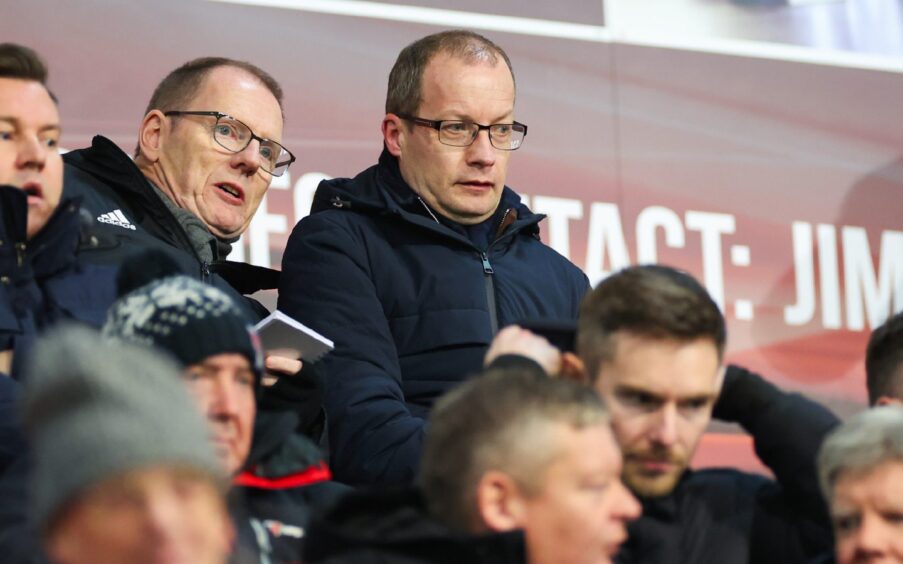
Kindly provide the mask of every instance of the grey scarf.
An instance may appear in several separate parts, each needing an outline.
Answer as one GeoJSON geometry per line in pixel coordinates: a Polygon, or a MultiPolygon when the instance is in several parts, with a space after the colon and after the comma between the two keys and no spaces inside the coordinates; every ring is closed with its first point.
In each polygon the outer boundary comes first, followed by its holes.
{"type": "Polygon", "coordinates": [[[238,237],[227,240],[220,239],[213,235],[203,221],[190,211],[181,208],[154,184],[150,183],[152,187],[185,232],[195,251],[200,260],[205,263],[210,263],[220,260],[224,260],[232,249],[231,244],[237,241],[238,237]]]}

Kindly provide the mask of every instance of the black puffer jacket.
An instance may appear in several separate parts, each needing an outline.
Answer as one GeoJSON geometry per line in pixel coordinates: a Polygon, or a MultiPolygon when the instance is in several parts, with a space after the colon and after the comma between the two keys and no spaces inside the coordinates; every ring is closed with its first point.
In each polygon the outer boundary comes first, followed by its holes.
{"type": "Polygon", "coordinates": [[[305,547],[304,562],[308,564],[512,564],[527,562],[523,533],[519,531],[473,535],[451,531],[427,515],[421,495],[414,488],[396,491],[350,493],[328,513],[314,520],[309,529],[310,537],[305,547]]]}
{"type": "Polygon", "coordinates": [[[353,178],[323,181],[316,192],[311,215],[301,220],[292,232],[283,259],[278,308],[335,341],[336,349],[324,361],[328,374],[325,404],[330,426],[331,466],[338,480],[351,484],[404,484],[412,482],[421,450],[425,421],[434,400],[481,367],[483,354],[498,328],[528,318],[574,319],[589,281],[577,267],[538,239],[539,223],[545,216],[533,214],[513,191],[506,187],[489,233],[494,233],[488,246],[474,243],[465,228],[432,216],[401,176],[396,159],[384,150],[379,163],[353,178]]]}
{"type": "MultiPolygon", "coordinates": [[[[205,262],[199,258],[185,231],[132,160],[111,141],[101,136],[95,136],[91,147],[70,152],[64,155],[65,168],[64,191],[66,195],[82,198],[82,206],[94,220],[93,231],[97,239],[91,249],[83,253],[84,260],[97,264],[120,265],[128,256],[150,249],[158,249],[168,254],[181,266],[182,271],[227,292],[239,306],[245,308],[250,318],[259,319],[268,313],[258,303],[242,296],[263,289],[275,288],[279,274],[273,270],[240,263],[223,261],[205,262]]],[[[211,249],[214,257],[220,256],[218,248],[214,244],[211,249]]]]}
{"type": "Polygon", "coordinates": [[[301,551],[308,536],[307,528],[312,515],[324,511],[350,490],[347,486],[331,481],[331,473],[318,446],[298,431],[299,426],[304,426],[297,413],[286,411],[261,411],[256,419],[253,446],[244,470],[235,477],[229,499],[230,508],[239,536],[239,554],[255,554],[254,563],[287,564],[301,562],[301,551]]]}
{"type": "Polygon", "coordinates": [[[61,320],[75,320],[97,328],[103,323],[108,305],[115,297],[115,268],[90,264],[83,260],[84,245],[80,247],[81,229],[78,199],[63,200],[42,229],[30,240],[26,240],[27,198],[22,190],[9,186],[0,186],[0,351],[11,349],[15,351],[12,377],[19,377],[21,365],[35,337],[49,326],[61,320]]]}
{"type": "Polygon", "coordinates": [[[643,515],[628,526],[629,538],[616,560],[619,564],[676,564],[745,563],[782,564],[806,563],[814,557],[831,550],[833,542],[829,517],[819,489],[815,462],[817,452],[824,438],[840,421],[826,409],[800,395],[783,392],[757,375],[737,366],[730,366],[713,416],[723,421],[739,423],[753,437],[757,456],[775,474],[775,480],[730,469],[710,469],[687,472],[670,495],[653,499],[642,499],[643,515]]]}

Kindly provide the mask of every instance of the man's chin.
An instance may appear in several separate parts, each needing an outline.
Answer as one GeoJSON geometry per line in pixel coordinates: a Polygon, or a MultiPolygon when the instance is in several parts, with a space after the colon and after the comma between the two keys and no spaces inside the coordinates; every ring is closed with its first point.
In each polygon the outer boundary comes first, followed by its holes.
{"type": "Polygon", "coordinates": [[[242,224],[218,222],[216,223],[211,223],[205,222],[210,232],[218,239],[225,242],[232,242],[237,241],[241,234],[245,231],[246,225],[242,224]]]}
{"type": "Polygon", "coordinates": [[[638,469],[625,467],[623,477],[625,483],[633,493],[640,497],[649,498],[654,498],[669,495],[675,488],[684,470],[683,466],[676,467],[666,472],[658,473],[652,473],[644,472],[638,469]]]}

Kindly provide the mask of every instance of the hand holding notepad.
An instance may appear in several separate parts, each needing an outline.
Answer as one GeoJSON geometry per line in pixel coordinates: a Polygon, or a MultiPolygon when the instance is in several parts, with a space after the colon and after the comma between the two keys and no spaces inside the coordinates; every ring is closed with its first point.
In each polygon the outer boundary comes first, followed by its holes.
{"type": "Polygon", "coordinates": [[[323,336],[280,311],[276,310],[257,324],[255,328],[258,333],[266,353],[296,359],[301,359],[306,362],[314,362],[335,347],[333,341],[323,336]]]}

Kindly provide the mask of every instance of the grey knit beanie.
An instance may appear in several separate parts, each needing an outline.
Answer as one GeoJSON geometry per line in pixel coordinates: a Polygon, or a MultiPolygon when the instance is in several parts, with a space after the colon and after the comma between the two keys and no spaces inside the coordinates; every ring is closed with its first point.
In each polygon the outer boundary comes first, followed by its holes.
{"type": "Polygon", "coordinates": [[[105,342],[94,331],[79,327],[64,327],[50,332],[37,343],[30,362],[23,400],[24,419],[34,454],[33,482],[33,516],[42,529],[46,529],[61,509],[89,487],[121,473],[161,464],[185,466],[207,473],[225,489],[227,478],[209,440],[207,427],[179,377],[179,368],[169,360],[143,347],[105,342]]]}
{"type": "Polygon", "coordinates": [[[211,356],[224,353],[238,353],[247,358],[259,384],[263,369],[263,356],[259,338],[244,314],[227,294],[215,287],[184,275],[174,275],[151,282],[124,295],[111,305],[102,332],[105,338],[157,347],[170,353],[185,366],[196,364],[211,356]]]}

